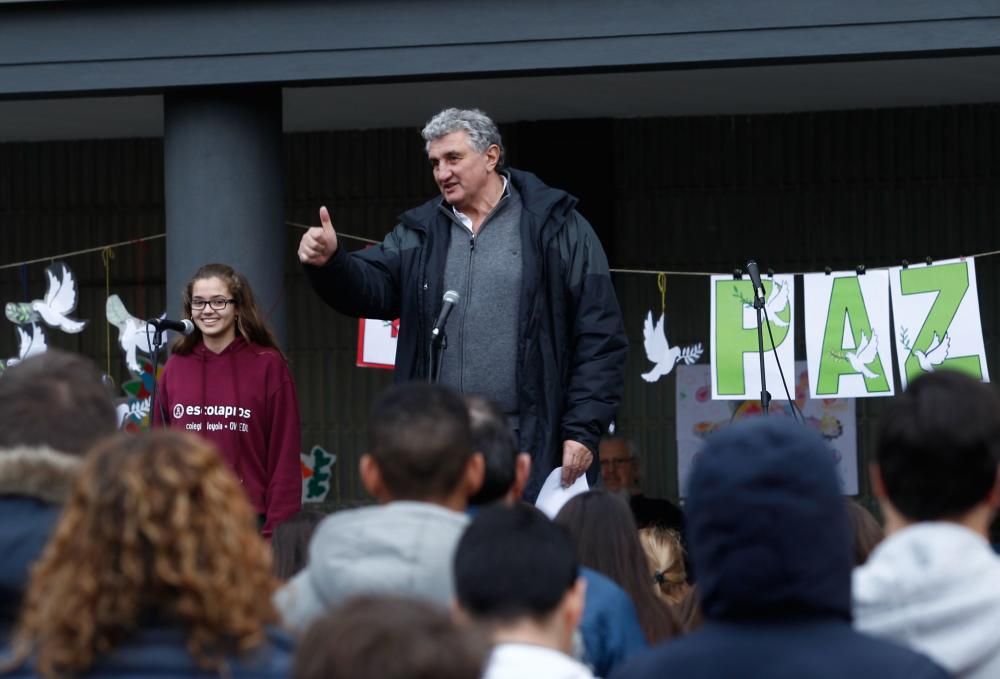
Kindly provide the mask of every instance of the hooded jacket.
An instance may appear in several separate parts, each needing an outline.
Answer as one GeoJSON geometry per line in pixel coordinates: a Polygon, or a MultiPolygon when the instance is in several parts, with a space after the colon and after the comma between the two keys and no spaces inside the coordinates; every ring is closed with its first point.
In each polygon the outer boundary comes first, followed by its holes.
{"type": "MultiPolygon", "coordinates": [[[[523,263],[517,355],[516,374],[521,449],[530,451],[534,461],[524,497],[533,501],[550,471],[561,464],[563,440],[575,440],[590,448],[596,459],[598,441],[616,412],[622,396],[627,345],[620,308],[611,282],[606,256],[590,224],[575,209],[576,199],[561,190],[548,187],[532,174],[511,169],[505,170],[523,202],[520,225],[523,263]]],[[[312,286],[327,304],[346,315],[390,320],[400,318],[395,367],[396,382],[426,378],[430,331],[442,305],[443,277],[451,235],[450,207],[439,197],[401,215],[399,224],[376,246],[350,254],[341,246],[324,267],[303,266],[312,286]]],[[[593,464],[587,474],[593,484],[599,465],[593,464]]]]}
{"type": "MultiPolygon", "coordinates": [[[[98,658],[89,672],[80,675],[81,679],[92,677],[104,679],[174,679],[180,677],[194,677],[217,678],[221,673],[206,670],[198,666],[186,647],[186,637],[182,630],[175,628],[153,627],[138,630],[106,656],[98,658]]],[[[287,635],[277,630],[268,630],[263,644],[241,656],[226,658],[225,665],[228,672],[223,675],[236,679],[285,679],[291,675],[294,647],[287,635]]],[[[2,675],[13,679],[24,679],[37,676],[30,660],[13,671],[2,675]]]]}
{"type": "Polygon", "coordinates": [[[706,623],[698,631],[657,648],[627,664],[614,679],[633,679],[672,676],[692,678],[725,677],[840,679],[926,679],[947,677],[945,672],[928,659],[906,648],[857,633],[850,625],[851,542],[846,511],[829,448],[817,434],[781,417],[758,418],[732,425],[711,437],[697,460],[690,479],[687,513],[688,535],[706,623]]]}
{"type": "Polygon", "coordinates": [[[55,527],[64,501],[68,496],[80,467],[80,456],[59,452],[47,447],[20,447],[0,451],[0,553],[3,557],[0,561],[0,637],[6,638],[17,620],[23,595],[27,587],[30,567],[40,556],[55,527]]]}
{"type": "Polygon", "coordinates": [[[199,342],[190,354],[170,356],[159,382],[153,417],[154,425],[166,424],[173,428],[195,433],[215,444],[240,480],[254,509],[265,518],[263,533],[269,536],[275,525],[299,511],[302,492],[300,426],[298,405],[293,382],[286,363],[278,352],[249,343],[238,336],[221,352],[216,354],[199,342]]]}
{"type": "Polygon", "coordinates": [[[372,593],[395,593],[424,598],[445,607],[450,605],[453,594],[452,559],[457,543],[469,520],[466,515],[434,504],[410,501],[396,501],[389,504],[336,512],[323,520],[317,528],[310,543],[308,565],[275,595],[275,603],[289,629],[301,633],[317,617],[341,604],[353,595],[372,593]]]}
{"type": "Polygon", "coordinates": [[[853,590],[855,625],[861,631],[897,641],[928,655],[956,676],[968,679],[991,679],[1000,676],[1000,561],[983,536],[954,523],[927,522],[913,525],[893,534],[876,547],[865,565],[855,570],[853,590]]]}

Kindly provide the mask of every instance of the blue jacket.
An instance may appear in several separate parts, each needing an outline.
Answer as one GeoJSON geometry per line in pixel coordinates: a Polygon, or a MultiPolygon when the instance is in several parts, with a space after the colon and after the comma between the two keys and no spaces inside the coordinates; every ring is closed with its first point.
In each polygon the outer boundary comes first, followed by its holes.
{"type": "Polygon", "coordinates": [[[53,531],[62,509],[62,503],[68,495],[80,464],[80,456],[60,452],[44,446],[15,446],[0,450],[0,560],[0,643],[6,640],[18,616],[22,598],[27,586],[30,566],[39,558],[53,531]]]}
{"type": "Polygon", "coordinates": [[[0,634],[5,642],[18,618],[22,598],[27,587],[30,566],[41,554],[58,518],[61,507],[35,498],[18,496],[0,496],[0,552],[3,556],[0,560],[0,634]]]}
{"type": "Polygon", "coordinates": [[[587,583],[585,605],[579,628],[585,647],[584,661],[594,670],[595,676],[606,677],[616,667],[633,655],[648,648],[634,605],[627,593],[614,582],[602,574],[583,567],[580,573],[587,583]]]}
{"type": "Polygon", "coordinates": [[[830,449],[818,435],[784,418],[754,418],[729,427],[709,439],[691,475],[686,515],[691,554],[698,576],[705,625],[695,633],[666,643],[634,659],[613,675],[613,679],[752,677],[756,679],[943,679],[949,675],[927,658],[895,644],[868,637],[853,630],[850,623],[851,535],[830,449]]]}
{"type": "MultiPolygon", "coordinates": [[[[88,673],[81,675],[81,679],[91,677],[105,679],[146,679],[188,677],[219,677],[220,673],[205,670],[198,666],[187,650],[184,632],[175,628],[149,628],[142,630],[107,656],[100,659],[88,673]]],[[[246,657],[228,659],[229,676],[233,679],[285,679],[291,675],[293,648],[290,638],[277,631],[270,631],[265,644],[246,657]]],[[[30,660],[12,672],[0,676],[16,679],[36,678],[30,660]]]]}

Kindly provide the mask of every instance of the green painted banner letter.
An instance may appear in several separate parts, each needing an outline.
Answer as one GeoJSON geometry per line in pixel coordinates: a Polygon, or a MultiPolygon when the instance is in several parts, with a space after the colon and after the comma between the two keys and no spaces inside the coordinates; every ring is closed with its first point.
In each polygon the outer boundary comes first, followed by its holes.
{"type": "MultiPolygon", "coordinates": [[[[856,276],[834,278],[823,339],[816,390],[817,395],[838,394],[841,375],[865,374],[853,366],[848,356],[857,360],[862,348],[862,333],[866,339],[866,343],[882,341],[888,341],[888,338],[873,338],[873,332],[859,281],[856,276]],[[853,338],[853,347],[843,347],[845,328],[849,321],[853,338]]],[[[873,360],[864,364],[865,369],[876,376],[864,378],[866,390],[870,393],[890,392],[890,389],[881,360],[876,352],[873,360]]]]}
{"type": "MultiPolygon", "coordinates": [[[[720,395],[738,395],[746,393],[743,354],[758,352],[757,327],[744,328],[744,309],[747,304],[752,305],[753,295],[752,284],[747,280],[717,280],[715,294],[716,361],[715,365],[717,388],[720,395]]],[[[789,304],[775,315],[787,325],[773,323],[775,314],[772,314],[771,331],[774,337],[774,346],[780,346],[785,340],[791,327],[789,323],[792,299],[789,304]]],[[[763,282],[766,298],[770,297],[774,282],[765,278],[763,282]]],[[[764,351],[770,351],[772,347],[766,326],[764,332],[764,351]]]]}

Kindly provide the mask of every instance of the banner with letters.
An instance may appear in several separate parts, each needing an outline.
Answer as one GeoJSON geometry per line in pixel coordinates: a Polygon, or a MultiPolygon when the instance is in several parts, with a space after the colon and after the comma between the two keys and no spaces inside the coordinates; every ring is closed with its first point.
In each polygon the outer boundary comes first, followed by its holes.
{"type": "MultiPolygon", "coordinates": [[[[759,399],[761,389],[756,312],[753,306],[753,288],[750,280],[736,280],[731,276],[711,275],[710,351],[712,398],[726,400],[759,399]]],[[[787,399],[782,386],[781,372],[790,380],[794,374],[794,275],[777,275],[763,280],[767,318],[763,324],[763,338],[765,355],[765,376],[772,399],[787,399]]]]}
{"type": "Polygon", "coordinates": [[[895,267],[890,270],[890,284],[898,365],[902,388],[921,374],[941,369],[955,369],[987,382],[989,378],[983,338],[974,257],[903,267],[895,267]]]}
{"type": "Polygon", "coordinates": [[[854,271],[807,274],[803,276],[805,334],[810,394],[811,398],[844,398],[890,396],[894,394],[891,341],[892,335],[889,300],[889,271],[875,270],[859,275],[854,271]]]}

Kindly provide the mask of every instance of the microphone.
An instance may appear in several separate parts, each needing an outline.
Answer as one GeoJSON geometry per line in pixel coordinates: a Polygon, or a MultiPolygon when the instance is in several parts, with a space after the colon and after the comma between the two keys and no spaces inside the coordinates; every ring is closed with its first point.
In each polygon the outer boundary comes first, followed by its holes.
{"type": "Polygon", "coordinates": [[[452,290],[447,290],[443,296],[443,306],[431,332],[432,338],[437,339],[443,330],[449,316],[453,309],[455,304],[459,301],[460,297],[456,291],[452,290]]]}
{"type": "Polygon", "coordinates": [[[176,320],[155,318],[147,321],[147,324],[153,325],[159,331],[171,330],[186,335],[190,335],[195,329],[193,322],[188,319],[176,320]]]}
{"type": "Polygon", "coordinates": [[[759,289],[762,296],[764,293],[764,288],[761,281],[758,265],[755,260],[749,260],[746,265],[746,269],[750,277],[754,290],[755,297],[757,295],[759,289]]]}

